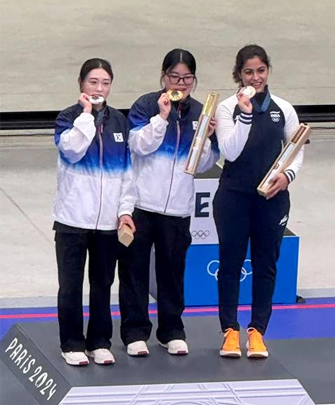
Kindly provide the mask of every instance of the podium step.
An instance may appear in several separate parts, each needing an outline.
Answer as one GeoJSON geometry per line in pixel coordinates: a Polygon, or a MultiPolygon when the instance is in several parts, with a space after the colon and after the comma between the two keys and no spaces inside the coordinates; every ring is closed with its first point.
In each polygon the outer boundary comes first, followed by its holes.
{"type": "MultiPolygon", "coordinates": [[[[238,360],[219,357],[219,350],[222,338],[217,317],[190,317],[184,319],[190,351],[188,356],[170,356],[164,348],[160,347],[153,336],[148,343],[150,355],[142,358],[129,357],[118,335],[119,321],[114,321],[115,333],[112,350],[117,362],[113,365],[101,366],[92,362],[86,367],[72,367],[66,364],[61,356],[58,338],[58,324],[52,323],[14,324],[0,343],[1,359],[30,394],[34,397],[38,404],[64,405],[71,404],[83,405],[108,404],[138,405],[175,404],[183,405],[230,404],[234,403],[260,405],[292,405],[299,404],[310,405],[314,404],[298,380],[271,355],[267,360],[249,360],[245,355],[238,360]]],[[[243,348],[245,344],[246,336],[243,332],[243,348]]],[[[153,320],[155,328],[157,320],[153,320]]]]}
{"type": "Polygon", "coordinates": [[[72,388],[61,403],[63,405],[71,405],[75,404],[96,405],[103,403],[111,405],[113,404],[150,405],[164,404],[201,405],[209,404],[214,405],[218,404],[223,405],[227,404],[278,405],[313,405],[314,403],[297,380],[290,380],[256,381],[245,381],[213,383],[164,384],[154,385],[126,386],[92,387],[88,387],[72,388]]]}

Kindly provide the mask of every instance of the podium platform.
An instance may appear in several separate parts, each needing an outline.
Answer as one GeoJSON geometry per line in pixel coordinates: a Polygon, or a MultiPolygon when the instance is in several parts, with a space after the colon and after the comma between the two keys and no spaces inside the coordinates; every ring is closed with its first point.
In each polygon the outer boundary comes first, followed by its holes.
{"type": "MultiPolygon", "coordinates": [[[[5,390],[15,392],[16,398],[22,395],[22,400],[15,401],[26,405],[45,404],[69,404],[92,405],[96,404],[167,405],[247,404],[258,405],[295,405],[299,404],[310,405],[315,404],[299,381],[299,367],[292,373],[288,367],[281,364],[280,358],[282,350],[279,343],[269,358],[264,360],[247,359],[245,355],[240,359],[226,359],[219,356],[218,351],[222,340],[218,319],[214,317],[186,317],[185,323],[190,351],[188,356],[170,356],[165,349],[160,347],[153,336],[148,343],[150,355],[142,358],[134,358],[127,355],[118,335],[118,321],[115,321],[115,333],[112,350],[117,362],[112,366],[99,366],[92,362],[86,367],[74,367],[67,365],[60,355],[58,336],[58,327],[56,323],[15,324],[8,332],[1,342],[1,361],[1,369],[7,366],[5,390]]],[[[303,354],[298,352],[289,356],[294,365],[303,354]]],[[[246,340],[246,333],[242,332],[243,346],[246,340]]],[[[5,405],[14,403],[10,402],[0,402],[5,405]]],[[[271,341],[269,345],[271,352],[271,341]]]]}
{"type": "MultiPolygon", "coordinates": [[[[185,306],[210,306],[218,304],[218,293],[217,280],[219,268],[219,242],[213,216],[213,201],[218,185],[218,179],[212,178],[195,179],[195,209],[192,214],[190,230],[192,237],[192,243],[187,252],[185,275],[185,306]]],[[[280,255],[277,265],[276,285],[272,303],[285,304],[291,304],[296,302],[299,247],[299,237],[286,227],[280,250],[280,255]]],[[[253,271],[250,256],[250,244],[241,270],[239,304],[252,304],[252,275],[253,271]]],[[[151,267],[151,293],[155,298],[154,258],[152,254],[151,267]]]]}

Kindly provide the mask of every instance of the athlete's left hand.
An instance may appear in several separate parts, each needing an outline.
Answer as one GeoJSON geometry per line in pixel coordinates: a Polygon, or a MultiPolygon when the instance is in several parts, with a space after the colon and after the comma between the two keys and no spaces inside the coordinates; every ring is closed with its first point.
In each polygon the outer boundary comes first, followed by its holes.
{"type": "Polygon", "coordinates": [[[266,194],[266,198],[269,199],[273,197],[279,192],[283,190],[287,190],[289,182],[285,174],[281,173],[276,175],[275,175],[271,183],[271,185],[266,194]]]}
{"type": "Polygon", "coordinates": [[[208,137],[210,136],[214,133],[215,129],[216,129],[217,123],[215,118],[211,118],[210,123],[209,121],[208,132],[208,137]]]}
{"type": "Polygon", "coordinates": [[[131,229],[134,233],[136,230],[136,228],[132,218],[130,215],[122,215],[119,219],[119,230],[125,224],[127,224],[131,229]]]}

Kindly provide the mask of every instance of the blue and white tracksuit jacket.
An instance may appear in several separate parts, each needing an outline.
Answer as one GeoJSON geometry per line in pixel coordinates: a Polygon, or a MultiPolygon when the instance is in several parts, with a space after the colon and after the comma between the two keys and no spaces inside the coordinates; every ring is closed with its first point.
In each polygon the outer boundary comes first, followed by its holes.
{"type": "MultiPolygon", "coordinates": [[[[130,123],[129,147],[132,154],[132,158],[137,195],[136,208],[173,216],[190,216],[194,208],[194,177],[184,172],[187,158],[202,108],[202,104],[190,97],[181,103],[172,103],[172,108],[167,120],[162,119],[159,114],[158,99],[164,90],[144,95],[137,100],[131,108],[128,118],[130,123]]],[[[203,172],[211,168],[219,157],[219,153],[216,142],[212,142],[207,138],[201,158],[198,171],[203,172]]]]}
{"type": "Polygon", "coordinates": [[[92,114],[84,113],[81,105],[77,104],[62,111],[56,119],[55,136],[55,142],[59,150],[57,178],[57,192],[54,203],[53,214],[55,221],[71,226],[85,229],[116,230],[118,226],[118,217],[125,214],[132,214],[135,201],[135,189],[133,184],[131,163],[129,150],[127,145],[128,131],[127,121],[123,114],[113,108],[106,106],[103,111],[98,113],[93,110],[92,114]]]}

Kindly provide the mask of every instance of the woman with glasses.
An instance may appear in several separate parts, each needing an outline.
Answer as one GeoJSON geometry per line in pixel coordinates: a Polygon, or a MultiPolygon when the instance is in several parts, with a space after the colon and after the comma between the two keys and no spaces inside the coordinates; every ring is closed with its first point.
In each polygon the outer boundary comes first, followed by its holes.
{"type": "Polygon", "coordinates": [[[53,211],[59,286],[58,299],[58,315],[62,356],[69,365],[79,366],[88,365],[90,356],[97,364],[114,364],[114,358],[110,350],[113,329],[110,308],[110,292],[114,277],[118,248],[117,229],[124,223],[135,229],[131,216],[135,199],[129,151],[127,147],[128,127],[126,118],[118,111],[106,104],[113,79],[113,72],[109,62],[98,57],[86,61],[81,68],[79,76],[80,95],[77,103],[63,110],[56,119],[55,128],[55,142],[59,150],[57,181],[57,192],[53,211]],[[82,297],[85,263],[89,253],[88,272],[90,288],[89,307],[90,313],[86,338],[83,331],[82,297]]]}
{"type": "Polygon", "coordinates": [[[216,111],[218,141],[220,150],[225,159],[224,165],[218,189],[213,202],[213,211],[220,244],[220,265],[218,277],[219,295],[219,316],[224,338],[220,356],[240,358],[241,354],[237,310],[239,298],[240,274],[250,240],[253,275],[252,290],[252,314],[248,328],[247,357],[268,358],[268,351],[263,341],[263,337],[271,315],[276,273],[276,262],[279,256],[281,242],[288,219],[290,204],[288,186],[294,180],[302,165],[304,152],[302,148],[286,171],[275,176],[266,198],[257,193],[258,186],[280,153],[283,147],[297,130],[299,123],[297,115],[292,105],[286,101],[270,93],[267,83],[271,65],[266,51],[258,45],[247,45],[238,52],[233,73],[233,78],[240,88],[251,86],[255,92],[253,98],[251,92],[247,93],[242,90],[220,103],[216,111]]]}
{"type": "MultiPolygon", "coordinates": [[[[186,252],[191,242],[191,236],[189,231],[191,214],[194,208],[194,177],[184,173],[185,165],[202,107],[200,103],[192,98],[190,94],[196,83],[196,61],[191,53],[182,49],[174,49],[167,54],[163,61],[161,75],[162,90],[143,95],[133,105],[129,114],[130,129],[129,144],[133,159],[134,173],[138,198],[133,216],[137,231],[134,241],[125,252],[119,264],[121,327],[121,336],[130,356],[147,355],[149,351],[146,342],[150,336],[152,328],[148,313],[150,252],[154,244],[157,287],[158,330],[156,334],[159,344],[175,355],[188,353],[188,346],[181,316],[184,309],[184,276],[186,252]],[[182,92],[182,99],[178,101],[170,101],[168,90],[182,92]]],[[[209,169],[219,157],[217,147],[207,139],[198,170],[202,172],[209,169]]],[[[216,121],[212,120],[209,130],[209,135],[213,134],[216,121]]]]}

